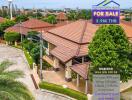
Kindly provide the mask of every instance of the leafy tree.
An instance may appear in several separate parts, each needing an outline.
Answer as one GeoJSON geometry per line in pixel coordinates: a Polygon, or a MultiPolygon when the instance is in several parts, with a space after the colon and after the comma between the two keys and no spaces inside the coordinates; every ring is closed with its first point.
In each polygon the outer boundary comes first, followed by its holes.
{"type": "Polygon", "coordinates": [[[111,67],[113,68],[120,73],[121,77],[121,81],[129,81],[127,80],[132,79],[132,68],[130,56],[132,53],[131,49],[132,49],[123,29],[122,28],[121,26],[115,25],[102,25],[97,31],[94,37],[92,42],[90,43],[89,48],[89,55],[92,61],[91,73],[92,73],[100,67],[111,67]]]}
{"type": "Polygon", "coordinates": [[[16,80],[18,78],[20,78],[24,76],[23,72],[16,70],[12,71],[8,71],[6,70],[10,67],[9,66],[13,64],[14,63],[12,63],[8,61],[3,61],[0,65],[0,100],[34,100],[34,98],[30,92],[24,84],[16,80]]]}
{"type": "Polygon", "coordinates": [[[54,15],[49,15],[49,16],[43,19],[43,21],[45,21],[52,24],[56,24],[57,23],[56,16],[54,15]]]}
{"type": "Polygon", "coordinates": [[[11,20],[6,20],[6,21],[0,24],[0,31],[2,32],[7,28],[12,26],[16,24],[15,21],[11,20]]]}
{"type": "Polygon", "coordinates": [[[32,49],[37,45],[39,45],[37,43],[33,43],[33,42],[28,40],[24,40],[23,43],[24,48],[30,52],[31,52],[32,49]]]}
{"type": "Polygon", "coordinates": [[[91,19],[92,14],[91,11],[92,10],[82,10],[79,15],[79,18],[89,20],[87,19],[91,19]]]}
{"type": "Polygon", "coordinates": [[[78,20],[79,18],[79,13],[75,11],[71,11],[67,14],[68,20],[78,20]]]}
{"type": "Polygon", "coordinates": [[[42,12],[37,11],[36,13],[31,12],[27,14],[28,17],[40,19],[44,16],[40,13],[42,12]]]}
{"type": "Polygon", "coordinates": [[[19,21],[23,22],[28,20],[29,19],[28,16],[23,14],[24,15],[21,15],[17,16],[15,20],[17,22],[21,22],[19,21]]]}
{"type": "Polygon", "coordinates": [[[6,41],[11,42],[18,41],[20,38],[20,34],[16,32],[6,32],[4,35],[4,37],[6,41]]]}

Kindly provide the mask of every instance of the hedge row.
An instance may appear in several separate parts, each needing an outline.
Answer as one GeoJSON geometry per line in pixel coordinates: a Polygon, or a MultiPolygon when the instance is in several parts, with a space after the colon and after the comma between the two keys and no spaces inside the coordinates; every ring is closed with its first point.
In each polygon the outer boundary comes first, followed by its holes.
{"type": "Polygon", "coordinates": [[[55,92],[63,94],[76,99],[79,100],[88,100],[86,95],[82,93],[68,88],[64,88],[61,86],[54,84],[46,82],[41,82],[39,85],[40,88],[44,89],[55,92]]]}
{"type": "Polygon", "coordinates": [[[33,60],[31,56],[30,55],[27,50],[23,49],[25,56],[31,69],[33,69],[33,60]]]}

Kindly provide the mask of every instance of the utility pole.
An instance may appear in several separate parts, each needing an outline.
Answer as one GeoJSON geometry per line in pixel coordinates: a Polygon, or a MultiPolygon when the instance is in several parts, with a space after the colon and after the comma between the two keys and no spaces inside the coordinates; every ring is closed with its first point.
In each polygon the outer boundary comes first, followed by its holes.
{"type": "Polygon", "coordinates": [[[40,34],[40,78],[42,81],[43,78],[42,69],[43,63],[42,65],[43,61],[43,45],[42,32],[40,34]]]}

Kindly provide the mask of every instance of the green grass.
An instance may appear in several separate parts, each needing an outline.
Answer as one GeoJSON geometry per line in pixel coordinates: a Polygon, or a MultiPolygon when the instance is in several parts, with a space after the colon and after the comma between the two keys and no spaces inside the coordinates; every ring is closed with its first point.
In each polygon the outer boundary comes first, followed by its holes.
{"type": "Polygon", "coordinates": [[[33,69],[33,59],[32,58],[26,49],[23,49],[25,56],[31,69],[33,69]]]}
{"type": "Polygon", "coordinates": [[[87,96],[86,95],[82,93],[68,88],[64,88],[61,86],[54,84],[46,82],[41,82],[39,85],[40,88],[44,89],[55,92],[63,94],[76,99],[79,100],[87,100],[87,96]]]}

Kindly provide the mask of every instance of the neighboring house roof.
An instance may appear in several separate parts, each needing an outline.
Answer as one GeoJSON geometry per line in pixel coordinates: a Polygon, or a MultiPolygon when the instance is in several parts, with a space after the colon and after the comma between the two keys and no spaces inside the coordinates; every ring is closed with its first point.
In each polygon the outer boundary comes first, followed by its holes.
{"type": "Polygon", "coordinates": [[[0,23],[2,23],[6,21],[6,19],[2,17],[0,17],[0,23]]]}
{"type": "Polygon", "coordinates": [[[22,26],[28,28],[32,29],[41,28],[52,27],[53,25],[43,21],[36,19],[35,19],[32,18],[22,23],[22,26]]]}
{"type": "MultiPolygon", "coordinates": [[[[21,30],[22,34],[27,35],[28,32],[31,31],[48,31],[48,30],[53,28],[55,26],[53,25],[48,23],[37,19],[30,19],[26,21],[21,23],[21,30]]],[[[5,32],[11,31],[14,32],[12,31],[16,32],[19,32],[20,34],[20,24],[17,24],[13,26],[6,29],[5,32]]]]}
{"type": "Polygon", "coordinates": [[[59,20],[67,20],[66,14],[64,12],[60,12],[57,16],[56,19],[59,20]]]}
{"type": "Polygon", "coordinates": [[[94,25],[88,21],[84,20],[78,20],[78,21],[62,26],[59,27],[54,29],[49,30],[48,33],[44,34],[43,37],[44,39],[53,44],[56,46],[50,53],[55,56],[59,59],[64,62],[66,62],[73,58],[74,57],[83,56],[87,55],[88,51],[87,49],[88,45],[88,44],[92,39],[97,29],[97,27],[98,26],[94,25]]]}
{"type": "Polygon", "coordinates": [[[20,24],[17,24],[13,26],[6,29],[5,32],[16,32],[20,33],[24,35],[28,35],[27,34],[30,30],[30,29],[23,27],[20,28],[20,24]]]}
{"type": "Polygon", "coordinates": [[[125,32],[127,37],[130,38],[132,38],[132,23],[130,22],[124,21],[122,19],[120,24],[123,28],[125,32]]]}

